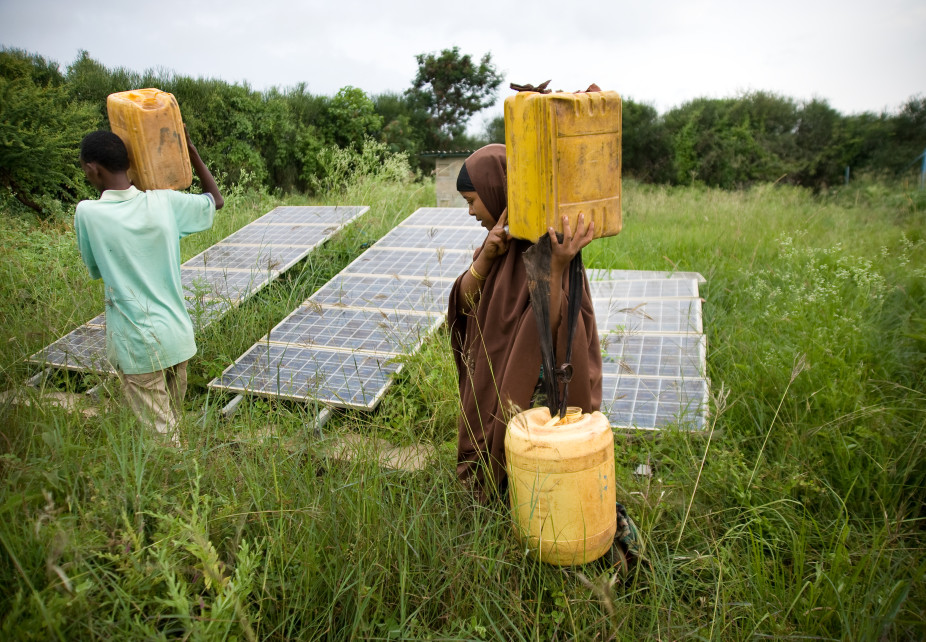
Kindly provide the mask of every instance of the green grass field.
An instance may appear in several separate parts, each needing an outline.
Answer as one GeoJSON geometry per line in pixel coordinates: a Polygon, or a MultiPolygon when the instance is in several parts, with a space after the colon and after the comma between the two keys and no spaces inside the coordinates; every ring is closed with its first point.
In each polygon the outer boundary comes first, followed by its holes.
{"type": "MultiPolygon", "coordinates": [[[[708,431],[696,435],[669,429],[657,437],[617,435],[618,496],[643,532],[649,564],[624,582],[599,565],[564,570],[539,564],[522,554],[503,511],[477,507],[455,480],[455,373],[443,329],[411,358],[375,413],[338,412],[317,435],[312,405],[250,398],[229,421],[217,412],[230,397],[208,393],[204,385],[294,308],[403,217],[434,202],[433,185],[368,181],[338,197],[312,203],[370,204],[372,210],[276,283],[200,334],[182,431],[188,450],[165,449],[114,402],[93,418],[40,404],[27,407],[0,402],[0,639],[21,639],[478,639],[511,640],[703,639],[900,640],[926,638],[926,195],[865,182],[823,195],[771,184],[739,192],[625,184],[624,233],[592,244],[584,256],[588,267],[699,271],[708,279],[702,287],[712,398],[708,431]],[[347,433],[436,447],[437,455],[422,472],[401,472],[379,467],[372,452],[348,462],[330,456],[331,445],[347,433]],[[632,474],[639,462],[653,466],[652,478],[632,474]]],[[[86,277],[68,220],[42,224],[3,212],[0,218],[0,376],[4,390],[19,387],[36,370],[25,361],[30,354],[102,311],[102,287],[86,277]]],[[[230,194],[213,231],[183,240],[185,259],[277,205],[308,203],[240,189],[230,194]]],[[[58,373],[47,385],[81,392],[99,381],[58,373]]],[[[119,394],[112,382],[104,381],[103,399],[119,394]]]]}

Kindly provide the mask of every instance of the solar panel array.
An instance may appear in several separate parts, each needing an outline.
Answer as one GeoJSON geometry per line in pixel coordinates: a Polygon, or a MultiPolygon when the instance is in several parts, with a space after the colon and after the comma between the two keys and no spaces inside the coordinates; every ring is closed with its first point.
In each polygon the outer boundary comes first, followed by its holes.
{"type": "Polygon", "coordinates": [[[413,353],[444,320],[448,296],[455,278],[469,266],[473,252],[485,238],[485,232],[462,208],[421,208],[372,246],[302,304],[211,383],[211,388],[301,400],[313,399],[327,405],[369,410],[374,408],[403,364],[396,362],[396,356],[413,353]]]}
{"type": "MultiPolygon", "coordinates": [[[[303,258],[348,223],[368,210],[368,206],[292,206],[276,208],[181,265],[181,280],[188,310],[196,326],[202,329],[251,296],[303,258]]],[[[114,372],[105,355],[105,315],[99,315],[31,357],[31,362],[79,371],[114,372]]]]}
{"type": "MultiPolygon", "coordinates": [[[[416,351],[422,340],[442,323],[452,282],[469,266],[473,252],[486,235],[464,208],[421,208],[350,264],[265,336],[209,386],[213,388],[301,400],[313,399],[327,405],[373,410],[401,366],[394,357],[416,351]]],[[[706,348],[698,286],[705,279],[697,273],[608,270],[589,270],[590,285],[603,352],[603,410],[616,428],[659,429],[671,424],[692,429],[704,428],[708,388],[705,376],[706,348]]]]}
{"type": "Polygon", "coordinates": [[[656,430],[673,424],[685,429],[704,429],[708,398],[708,383],[706,377],[706,339],[703,333],[702,309],[698,286],[705,279],[696,273],[668,273],[639,271],[589,270],[590,286],[603,355],[603,411],[613,427],[656,430]]]}

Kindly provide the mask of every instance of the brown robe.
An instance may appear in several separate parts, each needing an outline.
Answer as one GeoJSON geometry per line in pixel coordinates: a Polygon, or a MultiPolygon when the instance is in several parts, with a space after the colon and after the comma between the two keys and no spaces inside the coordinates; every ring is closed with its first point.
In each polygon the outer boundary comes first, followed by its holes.
{"type": "MultiPolygon", "coordinates": [[[[477,495],[482,500],[503,492],[506,486],[504,441],[508,419],[515,413],[529,407],[541,371],[541,355],[538,331],[530,303],[523,253],[531,243],[513,239],[506,254],[496,259],[483,284],[480,298],[474,314],[458,314],[461,276],[455,282],[449,298],[448,319],[453,353],[458,373],[458,382],[462,412],[458,424],[457,475],[465,482],[474,484],[477,495]]],[[[574,338],[572,360],[574,375],[568,390],[568,406],[581,406],[586,413],[599,409],[602,397],[602,374],[600,344],[587,279],[583,279],[584,290],[581,310],[574,338]]],[[[485,163],[471,163],[486,147],[467,159],[466,166],[478,194],[493,216],[497,218],[508,203],[499,203],[485,183],[491,180],[496,195],[499,180],[504,186],[504,162],[498,163],[499,146],[504,160],[504,146],[494,144],[494,156],[485,177],[485,163]]],[[[567,339],[568,271],[563,276],[559,332],[555,338],[557,364],[563,364],[567,339]]]]}

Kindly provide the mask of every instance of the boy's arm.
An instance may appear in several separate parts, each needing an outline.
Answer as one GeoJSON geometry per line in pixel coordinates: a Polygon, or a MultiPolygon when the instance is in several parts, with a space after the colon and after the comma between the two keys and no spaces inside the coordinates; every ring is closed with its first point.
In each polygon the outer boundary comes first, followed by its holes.
{"type": "Polygon", "coordinates": [[[78,247],[81,257],[90,274],[92,279],[100,279],[102,276],[96,263],[89,240],[87,236],[87,232],[83,228],[83,223],[79,204],[75,213],[74,221],[78,247]]]}
{"type": "Polygon", "coordinates": [[[224,199],[211,173],[199,155],[186,128],[185,131],[187,144],[192,167],[200,181],[204,192],[212,195],[214,201],[216,210],[222,209],[224,203],[224,199]]]}

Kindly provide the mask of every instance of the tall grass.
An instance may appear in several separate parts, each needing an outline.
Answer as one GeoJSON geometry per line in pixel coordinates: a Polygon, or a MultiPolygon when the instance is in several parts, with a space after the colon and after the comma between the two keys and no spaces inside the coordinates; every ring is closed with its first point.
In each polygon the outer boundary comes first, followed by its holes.
{"type": "MultiPolygon", "coordinates": [[[[215,411],[227,399],[205,390],[206,382],[406,214],[433,201],[433,192],[417,184],[359,181],[326,202],[372,205],[370,212],[280,280],[200,334],[183,434],[190,447],[182,452],[162,448],[115,402],[95,419],[46,406],[1,405],[0,635],[5,639],[707,639],[918,639],[926,636],[924,531],[926,307],[923,200],[918,195],[874,184],[820,196],[778,185],[738,192],[625,185],[625,230],[616,238],[594,242],[584,256],[589,267],[696,270],[709,279],[702,291],[713,397],[708,431],[700,435],[669,429],[656,438],[617,437],[618,495],[645,535],[649,563],[625,583],[600,564],[563,571],[525,558],[501,509],[477,507],[455,480],[455,377],[446,332],[440,331],[415,355],[404,358],[404,370],[375,413],[340,411],[317,433],[312,404],[252,399],[229,421],[215,411]],[[333,456],[345,433],[437,447],[431,464],[416,473],[380,468],[372,451],[349,460],[333,456]],[[652,478],[632,474],[639,462],[653,466],[652,478]]],[[[4,338],[0,358],[5,387],[17,386],[31,370],[22,359],[100,310],[98,286],[87,283],[67,227],[3,218],[0,229],[9,252],[2,257],[4,338]]],[[[285,200],[252,190],[230,200],[213,233],[184,242],[184,256],[191,255],[285,200]]]]}

